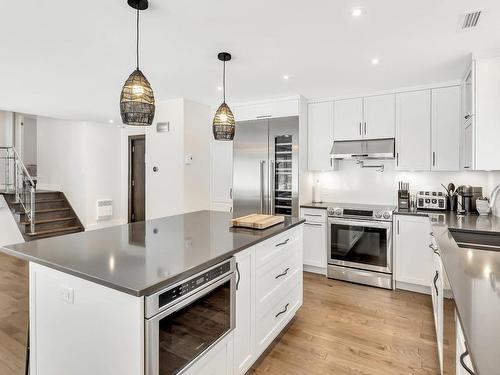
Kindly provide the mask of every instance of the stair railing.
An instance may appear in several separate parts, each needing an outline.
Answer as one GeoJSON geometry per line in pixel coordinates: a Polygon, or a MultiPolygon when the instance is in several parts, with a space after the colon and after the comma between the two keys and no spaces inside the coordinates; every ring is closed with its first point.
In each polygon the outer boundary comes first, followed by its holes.
{"type": "Polygon", "coordinates": [[[30,233],[35,233],[35,221],[36,199],[36,181],[31,176],[14,146],[0,146],[0,161],[3,165],[0,170],[3,170],[3,191],[7,193],[14,193],[15,203],[19,203],[22,207],[30,224],[30,233]]]}

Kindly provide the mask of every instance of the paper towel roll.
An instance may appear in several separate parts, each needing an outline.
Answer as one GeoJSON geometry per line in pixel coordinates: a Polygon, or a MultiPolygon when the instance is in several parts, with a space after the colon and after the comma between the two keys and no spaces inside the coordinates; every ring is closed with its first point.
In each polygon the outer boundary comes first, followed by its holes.
{"type": "Polygon", "coordinates": [[[321,194],[320,183],[318,179],[313,185],[313,203],[320,203],[321,201],[321,194]]]}

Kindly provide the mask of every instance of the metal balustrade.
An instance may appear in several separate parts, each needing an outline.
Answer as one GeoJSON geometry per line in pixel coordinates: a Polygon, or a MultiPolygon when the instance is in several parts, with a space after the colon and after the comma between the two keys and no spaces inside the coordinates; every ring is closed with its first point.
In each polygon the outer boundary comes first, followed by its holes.
{"type": "Polygon", "coordinates": [[[0,192],[14,194],[15,203],[19,203],[22,207],[30,224],[30,232],[35,234],[36,188],[36,180],[33,179],[23,162],[15,148],[11,146],[0,146],[0,192]]]}

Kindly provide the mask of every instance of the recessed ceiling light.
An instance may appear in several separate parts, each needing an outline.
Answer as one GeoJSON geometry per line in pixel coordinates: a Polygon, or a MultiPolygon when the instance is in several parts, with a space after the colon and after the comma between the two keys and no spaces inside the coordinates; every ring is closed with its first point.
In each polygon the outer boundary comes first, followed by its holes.
{"type": "Polygon", "coordinates": [[[364,8],[360,7],[356,7],[351,10],[351,13],[352,17],[357,18],[365,14],[366,12],[366,10],[364,8]]]}
{"type": "Polygon", "coordinates": [[[372,65],[376,65],[379,64],[380,60],[377,58],[373,58],[371,61],[372,65]]]}
{"type": "Polygon", "coordinates": [[[283,75],[283,79],[285,80],[289,80],[290,78],[290,76],[288,75],[283,75]]]}
{"type": "Polygon", "coordinates": [[[220,86],[218,86],[217,89],[218,91],[222,91],[222,87],[220,86]]]}
{"type": "Polygon", "coordinates": [[[114,122],[113,118],[112,120],[111,118],[109,121],[110,124],[113,124],[114,122]]]}

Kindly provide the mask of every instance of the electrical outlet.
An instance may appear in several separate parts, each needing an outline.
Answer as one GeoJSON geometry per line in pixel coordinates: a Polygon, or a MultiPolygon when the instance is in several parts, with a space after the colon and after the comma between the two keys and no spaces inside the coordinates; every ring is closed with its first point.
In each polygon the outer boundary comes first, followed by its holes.
{"type": "Polygon", "coordinates": [[[74,304],[74,290],[73,288],[61,285],[59,287],[59,299],[69,304],[74,304]]]}

